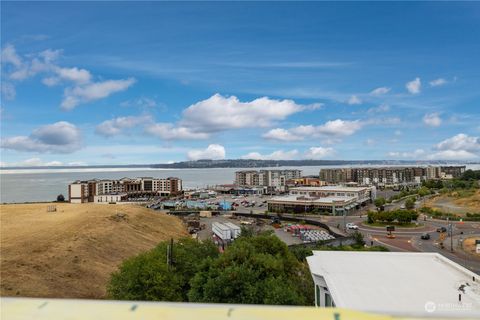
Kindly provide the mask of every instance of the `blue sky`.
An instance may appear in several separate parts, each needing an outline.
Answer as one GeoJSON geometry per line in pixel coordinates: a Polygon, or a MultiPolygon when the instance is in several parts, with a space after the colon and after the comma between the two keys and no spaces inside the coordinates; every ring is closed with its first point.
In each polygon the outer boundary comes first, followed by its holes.
{"type": "Polygon", "coordinates": [[[245,3],[73,2],[1,2],[2,89],[1,114],[1,165],[21,165],[158,163],[204,158],[307,159],[411,159],[480,160],[480,3],[386,2],[313,2],[295,3],[249,2],[245,3]]]}

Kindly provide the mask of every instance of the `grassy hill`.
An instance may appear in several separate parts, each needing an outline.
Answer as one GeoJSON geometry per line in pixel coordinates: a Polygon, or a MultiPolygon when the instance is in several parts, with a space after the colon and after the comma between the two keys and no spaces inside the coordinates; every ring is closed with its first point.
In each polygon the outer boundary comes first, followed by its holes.
{"type": "Polygon", "coordinates": [[[171,238],[178,238],[187,234],[181,221],[175,217],[159,213],[143,207],[132,205],[68,204],[57,204],[57,212],[47,212],[47,204],[0,205],[0,222],[1,270],[0,293],[3,296],[55,297],[70,298],[105,298],[105,287],[110,275],[124,259],[154,247],[158,242],[171,238]]]}

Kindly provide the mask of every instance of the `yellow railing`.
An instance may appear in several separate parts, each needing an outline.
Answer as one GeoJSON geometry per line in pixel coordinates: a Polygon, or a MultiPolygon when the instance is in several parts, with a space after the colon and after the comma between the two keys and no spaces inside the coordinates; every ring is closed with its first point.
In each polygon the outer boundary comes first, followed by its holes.
{"type": "MultiPolygon", "coordinates": [[[[101,300],[59,299],[20,298],[0,298],[0,319],[5,320],[16,320],[25,319],[48,320],[67,319],[71,320],[88,319],[111,319],[120,320],[124,319],[163,320],[248,320],[328,320],[357,320],[404,319],[420,319],[416,317],[409,317],[375,314],[337,308],[326,308],[279,306],[246,305],[208,304],[182,303],[154,302],[115,301],[101,300]]],[[[427,319],[441,319],[433,315],[427,319]]]]}

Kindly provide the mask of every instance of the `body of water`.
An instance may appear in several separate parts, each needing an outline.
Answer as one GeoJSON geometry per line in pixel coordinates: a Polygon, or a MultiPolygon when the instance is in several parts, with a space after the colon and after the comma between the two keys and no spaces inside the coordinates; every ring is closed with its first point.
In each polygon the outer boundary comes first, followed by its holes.
{"type": "MultiPolygon", "coordinates": [[[[183,189],[194,188],[200,188],[210,185],[234,183],[235,175],[235,171],[242,170],[250,170],[253,168],[225,168],[203,169],[163,169],[141,168],[82,168],[80,169],[17,169],[13,170],[5,169],[0,170],[0,202],[4,203],[25,202],[52,201],[56,199],[57,195],[62,194],[67,198],[68,196],[68,184],[76,180],[103,179],[119,179],[125,177],[135,178],[136,177],[154,177],[158,178],[177,177],[183,179],[183,189]]],[[[295,169],[301,169],[304,175],[318,175],[321,168],[334,168],[331,166],[312,166],[310,167],[295,167],[295,169]]],[[[480,165],[467,165],[467,169],[480,170],[480,165]]],[[[290,167],[282,167],[280,168],[256,168],[259,169],[290,169],[290,167]]]]}

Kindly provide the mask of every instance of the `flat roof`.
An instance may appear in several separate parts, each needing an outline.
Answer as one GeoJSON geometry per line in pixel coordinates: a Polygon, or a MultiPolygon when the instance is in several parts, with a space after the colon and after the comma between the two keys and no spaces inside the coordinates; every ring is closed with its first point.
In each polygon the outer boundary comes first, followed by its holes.
{"type": "Polygon", "coordinates": [[[370,189],[369,187],[358,187],[338,186],[320,186],[318,187],[298,187],[290,188],[290,190],[294,190],[315,191],[334,191],[347,192],[349,191],[354,192],[358,192],[370,189]]]}
{"type": "Polygon", "coordinates": [[[357,197],[340,197],[332,196],[316,198],[311,198],[297,199],[303,197],[304,196],[294,195],[287,195],[285,196],[273,197],[272,199],[268,200],[268,202],[272,201],[285,202],[311,203],[322,203],[333,204],[333,202],[344,202],[349,203],[349,202],[357,200],[357,197]]]}
{"type": "Polygon", "coordinates": [[[379,252],[313,251],[313,256],[307,257],[309,268],[314,277],[323,277],[336,306],[358,310],[375,312],[405,314],[431,315],[436,316],[443,314],[453,316],[480,315],[480,276],[437,253],[401,252],[379,252]],[[459,293],[462,293],[462,302],[458,302],[459,293]],[[427,312],[432,308],[436,309],[432,313],[427,312]],[[463,285],[464,292],[459,291],[463,285]]]}

